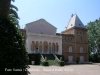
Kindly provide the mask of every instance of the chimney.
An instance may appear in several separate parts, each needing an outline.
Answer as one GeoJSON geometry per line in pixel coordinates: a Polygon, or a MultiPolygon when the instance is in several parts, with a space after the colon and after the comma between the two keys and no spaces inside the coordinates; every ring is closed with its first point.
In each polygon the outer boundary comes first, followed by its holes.
{"type": "Polygon", "coordinates": [[[70,16],[73,17],[73,14],[70,16]]]}

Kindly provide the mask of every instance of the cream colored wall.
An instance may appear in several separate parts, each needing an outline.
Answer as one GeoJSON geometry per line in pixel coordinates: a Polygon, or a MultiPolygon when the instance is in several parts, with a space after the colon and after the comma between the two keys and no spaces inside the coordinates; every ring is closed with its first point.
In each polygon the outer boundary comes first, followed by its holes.
{"type": "Polygon", "coordinates": [[[30,33],[32,34],[27,34],[26,42],[26,46],[28,53],[31,53],[31,45],[32,41],[39,41],[44,42],[45,41],[53,43],[54,41],[54,43],[58,43],[58,47],[59,45],[58,50],[58,54],[62,55],[62,36],[49,35],[43,34],[36,34],[30,33]]]}

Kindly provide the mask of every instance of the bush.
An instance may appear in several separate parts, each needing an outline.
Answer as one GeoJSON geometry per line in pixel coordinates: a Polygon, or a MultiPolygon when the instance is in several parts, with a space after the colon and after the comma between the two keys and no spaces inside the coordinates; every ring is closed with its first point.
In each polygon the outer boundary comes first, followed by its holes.
{"type": "Polygon", "coordinates": [[[89,57],[89,61],[96,62],[96,63],[100,63],[100,55],[98,54],[91,54],[89,57]]]}
{"type": "Polygon", "coordinates": [[[41,65],[45,66],[49,66],[48,62],[46,61],[41,61],[41,65]]]}
{"type": "Polygon", "coordinates": [[[61,62],[58,62],[60,66],[64,66],[64,61],[59,61],[61,62]]]}

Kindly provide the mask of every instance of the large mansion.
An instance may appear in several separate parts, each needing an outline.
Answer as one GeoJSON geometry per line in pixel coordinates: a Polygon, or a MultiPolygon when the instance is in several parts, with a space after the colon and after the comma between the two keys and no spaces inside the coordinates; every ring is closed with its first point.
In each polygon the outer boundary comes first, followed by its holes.
{"type": "Polygon", "coordinates": [[[63,55],[66,61],[67,59],[69,63],[76,63],[76,61],[78,58],[80,63],[88,62],[88,45],[87,34],[87,30],[79,18],[76,14],[72,14],[70,19],[66,27],[65,26],[65,30],[60,33],[56,33],[57,29],[57,28],[49,23],[45,20],[44,19],[40,19],[36,21],[26,24],[25,28],[24,29],[20,29],[21,33],[22,31],[22,36],[23,36],[25,40],[25,44],[27,51],[29,54],[32,53],[49,54],[56,54],[63,55]]]}

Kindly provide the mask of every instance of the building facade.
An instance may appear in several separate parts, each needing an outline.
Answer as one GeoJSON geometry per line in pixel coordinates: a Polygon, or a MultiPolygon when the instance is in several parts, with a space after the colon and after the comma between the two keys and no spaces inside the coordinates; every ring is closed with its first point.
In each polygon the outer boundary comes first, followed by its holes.
{"type": "Polygon", "coordinates": [[[76,14],[72,14],[70,19],[66,27],[65,26],[65,30],[60,33],[56,33],[56,29],[58,29],[52,25],[45,20],[44,19],[40,19],[36,21],[26,24],[25,28],[23,29],[21,29],[22,34],[25,39],[25,45],[27,49],[28,54],[29,53],[33,53],[50,54],[59,54],[64,56],[65,60],[69,62],[70,63],[76,63],[76,61],[79,61],[81,63],[88,62],[88,45],[87,34],[87,30],[81,21],[76,14]]]}

